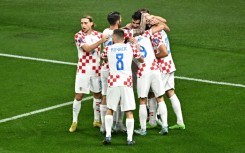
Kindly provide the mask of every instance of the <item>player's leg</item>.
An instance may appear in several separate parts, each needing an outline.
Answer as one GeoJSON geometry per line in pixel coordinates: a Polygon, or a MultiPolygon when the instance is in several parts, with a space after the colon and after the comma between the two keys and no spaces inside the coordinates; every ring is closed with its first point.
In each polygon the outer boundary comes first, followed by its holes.
{"type": "Polygon", "coordinates": [[[71,127],[69,129],[70,132],[75,132],[77,128],[78,118],[79,113],[81,108],[81,102],[84,94],[88,94],[90,92],[89,89],[89,82],[90,84],[89,78],[88,76],[78,73],[76,74],[75,85],[75,97],[74,99],[72,108],[73,120],[71,127]]]}
{"type": "Polygon", "coordinates": [[[94,117],[94,119],[93,126],[96,127],[101,127],[100,116],[100,111],[101,97],[101,93],[94,93],[93,96],[94,96],[93,101],[94,117]]]}
{"type": "Polygon", "coordinates": [[[181,105],[179,100],[176,94],[175,95],[174,85],[175,87],[174,80],[174,72],[173,72],[169,74],[169,78],[168,79],[165,87],[166,89],[166,94],[169,99],[170,99],[172,107],[176,116],[177,120],[177,124],[174,125],[169,127],[169,129],[185,129],[185,127],[182,114],[181,105]]]}
{"type": "Polygon", "coordinates": [[[100,106],[100,110],[101,120],[102,125],[100,129],[100,132],[104,133],[105,131],[105,117],[107,109],[106,96],[106,94],[108,86],[107,80],[108,78],[108,73],[110,72],[106,71],[101,71],[101,77],[102,93],[102,101],[100,106]]]}
{"type": "Polygon", "coordinates": [[[160,114],[162,122],[162,129],[159,133],[164,135],[168,133],[168,128],[167,113],[167,109],[163,96],[162,96],[165,92],[165,90],[163,86],[158,86],[160,85],[158,84],[163,85],[163,82],[162,77],[160,72],[155,71],[153,75],[152,75],[154,78],[152,82],[152,86],[151,87],[154,93],[157,98],[159,114],[160,114]]]}
{"type": "Polygon", "coordinates": [[[105,131],[105,117],[107,109],[106,101],[106,97],[104,94],[102,97],[102,101],[100,107],[101,121],[102,125],[100,129],[100,132],[104,133],[105,131]]]}
{"type": "Polygon", "coordinates": [[[136,108],[135,100],[134,95],[133,89],[130,87],[120,87],[121,93],[121,111],[126,113],[126,117],[127,139],[127,144],[130,145],[134,144],[136,142],[133,139],[134,121],[133,110],[137,109],[136,108]]]}
{"type": "Polygon", "coordinates": [[[100,116],[100,107],[102,95],[101,94],[102,87],[101,86],[101,78],[98,76],[94,76],[90,78],[90,89],[93,93],[93,103],[94,115],[94,119],[93,126],[96,127],[101,127],[100,116]]]}
{"type": "Polygon", "coordinates": [[[138,78],[137,83],[137,90],[140,103],[139,108],[139,116],[140,124],[141,128],[133,131],[136,132],[134,133],[141,135],[145,135],[147,134],[146,129],[147,112],[146,104],[147,100],[147,98],[150,88],[151,81],[150,78],[150,74],[146,74],[146,75],[140,77],[142,78],[138,78]]]}
{"type": "Polygon", "coordinates": [[[177,124],[174,125],[169,127],[169,129],[185,129],[185,125],[183,119],[181,105],[179,100],[173,89],[171,89],[166,92],[171,102],[171,104],[177,119],[177,124]]]}
{"type": "Polygon", "coordinates": [[[111,129],[113,122],[113,118],[112,113],[113,115],[113,110],[111,109],[107,109],[105,117],[105,122],[106,136],[104,140],[103,139],[103,144],[107,144],[111,143],[111,129]]]}
{"type": "Polygon", "coordinates": [[[158,108],[162,123],[162,129],[159,133],[164,135],[168,134],[168,128],[167,113],[167,109],[166,105],[162,96],[161,96],[157,98],[158,104],[158,108]]]}
{"type": "Polygon", "coordinates": [[[153,92],[149,92],[148,98],[149,112],[149,121],[146,126],[148,128],[153,128],[157,127],[156,119],[156,115],[157,103],[155,96],[153,92]]]}
{"type": "Polygon", "coordinates": [[[111,131],[113,123],[113,110],[114,112],[117,108],[119,102],[120,96],[120,90],[119,92],[118,87],[112,87],[107,89],[107,107],[108,107],[105,117],[105,122],[106,136],[103,142],[103,144],[109,144],[111,141],[111,131]]]}
{"type": "Polygon", "coordinates": [[[127,135],[127,141],[128,145],[131,145],[135,143],[134,139],[133,141],[133,136],[134,122],[133,112],[131,111],[126,111],[126,118],[127,116],[126,121],[127,135]]]}
{"type": "Polygon", "coordinates": [[[124,112],[122,111],[121,110],[121,104],[119,104],[118,107],[116,114],[118,115],[116,115],[117,119],[116,117],[116,123],[113,129],[115,132],[121,131],[122,132],[126,132],[126,128],[123,123],[124,116],[124,112]]]}
{"type": "Polygon", "coordinates": [[[81,108],[81,102],[83,95],[82,93],[76,93],[75,96],[73,103],[73,108],[72,106],[73,110],[73,121],[71,127],[69,129],[70,132],[75,132],[77,128],[78,118],[79,113],[81,108]]]}
{"type": "Polygon", "coordinates": [[[147,114],[147,110],[146,106],[147,98],[140,98],[139,112],[140,128],[136,130],[134,130],[135,133],[141,135],[145,135],[147,134],[146,129],[147,114]]]}

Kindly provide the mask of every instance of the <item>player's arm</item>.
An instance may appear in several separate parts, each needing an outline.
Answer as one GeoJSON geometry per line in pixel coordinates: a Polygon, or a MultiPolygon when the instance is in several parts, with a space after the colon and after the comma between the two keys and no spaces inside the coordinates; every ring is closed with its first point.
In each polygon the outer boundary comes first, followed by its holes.
{"type": "Polygon", "coordinates": [[[158,48],[159,53],[154,55],[156,56],[157,60],[158,59],[168,56],[168,52],[166,47],[164,43],[162,43],[158,48]]]}
{"type": "Polygon", "coordinates": [[[140,53],[140,49],[138,44],[139,43],[135,42],[131,45],[133,51],[133,55],[135,59],[141,63],[144,63],[144,59],[140,53]]]}
{"type": "Polygon", "coordinates": [[[170,32],[170,29],[165,22],[161,22],[161,20],[158,20],[155,16],[147,14],[145,16],[146,20],[149,25],[152,25],[152,34],[153,34],[162,30],[164,30],[166,32],[170,32]]]}
{"type": "Polygon", "coordinates": [[[101,55],[101,59],[105,61],[106,63],[108,60],[107,54],[108,50],[108,46],[107,46],[103,49],[103,53],[101,55]]]}
{"type": "Polygon", "coordinates": [[[83,50],[84,51],[88,53],[92,51],[100,45],[107,40],[108,40],[109,36],[110,35],[103,35],[101,39],[93,44],[90,45],[86,44],[82,45],[81,47],[83,50]]]}
{"type": "Polygon", "coordinates": [[[166,24],[162,23],[157,23],[159,24],[155,24],[155,25],[151,27],[152,34],[159,32],[162,30],[166,31],[167,32],[171,31],[170,30],[168,26],[166,24]]]}
{"type": "Polygon", "coordinates": [[[167,20],[159,16],[152,16],[155,18],[160,22],[165,23],[167,23],[167,20]]]}
{"type": "Polygon", "coordinates": [[[144,63],[144,59],[141,55],[141,57],[137,59],[140,63],[144,63]]]}

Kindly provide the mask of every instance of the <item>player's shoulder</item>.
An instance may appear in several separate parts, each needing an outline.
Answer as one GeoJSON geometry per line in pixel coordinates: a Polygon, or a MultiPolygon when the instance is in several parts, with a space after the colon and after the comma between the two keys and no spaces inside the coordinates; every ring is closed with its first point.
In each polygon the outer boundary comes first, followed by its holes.
{"type": "Polygon", "coordinates": [[[163,30],[160,31],[160,32],[162,36],[163,37],[167,37],[167,33],[163,30]]]}
{"type": "Polygon", "coordinates": [[[84,38],[84,36],[85,36],[83,31],[81,30],[76,33],[75,34],[75,38],[82,38],[80,37],[84,38]]]}
{"type": "Polygon", "coordinates": [[[83,33],[81,29],[80,32],[79,30],[76,34],[75,32],[75,35],[83,35],[83,33]]]}
{"type": "Polygon", "coordinates": [[[92,31],[92,35],[98,37],[98,38],[102,38],[102,33],[98,31],[94,30],[92,31]]]}
{"type": "Polygon", "coordinates": [[[110,34],[114,31],[108,28],[107,28],[103,30],[103,34],[110,34]]]}

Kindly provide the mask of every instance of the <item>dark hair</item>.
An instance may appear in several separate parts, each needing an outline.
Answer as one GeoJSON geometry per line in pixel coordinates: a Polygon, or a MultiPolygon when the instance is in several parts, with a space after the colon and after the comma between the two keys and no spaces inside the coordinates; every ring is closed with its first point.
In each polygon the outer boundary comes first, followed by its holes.
{"type": "Polygon", "coordinates": [[[133,16],[132,14],[132,19],[135,20],[141,20],[141,12],[139,11],[135,11],[137,12],[134,12],[133,16]]]}
{"type": "Polygon", "coordinates": [[[120,20],[120,13],[116,11],[112,12],[111,12],[107,15],[107,19],[110,25],[115,25],[118,20],[120,20]]]}
{"type": "Polygon", "coordinates": [[[138,10],[139,12],[144,13],[150,13],[150,11],[149,10],[145,8],[142,8],[138,10]]]}
{"type": "Polygon", "coordinates": [[[87,15],[86,15],[82,17],[82,19],[85,18],[89,20],[89,22],[92,22],[93,22],[93,23],[92,28],[93,30],[95,26],[95,23],[93,21],[93,19],[91,16],[87,15]]]}
{"type": "Polygon", "coordinates": [[[113,31],[113,35],[115,35],[119,38],[123,39],[124,37],[124,31],[121,29],[116,29],[113,31]]]}

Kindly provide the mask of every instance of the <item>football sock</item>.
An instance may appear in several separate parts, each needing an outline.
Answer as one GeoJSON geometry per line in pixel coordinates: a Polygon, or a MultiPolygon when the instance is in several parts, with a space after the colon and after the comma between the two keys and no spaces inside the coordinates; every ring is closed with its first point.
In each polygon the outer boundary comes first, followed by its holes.
{"type": "Polygon", "coordinates": [[[149,100],[148,98],[149,108],[149,123],[152,125],[156,124],[156,115],[157,103],[156,98],[150,98],[149,100]]]}
{"type": "Polygon", "coordinates": [[[172,106],[172,107],[177,118],[177,124],[182,125],[184,124],[183,119],[182,113],[181,106],[180,102],[176,94],[173,95],[173,96],[169,98],[171,102],[172,106]]]}
{"type": "Polygon", "coordinates": [[[119,104],[119,110],[118,114],[119,112],[118,125],[122,125],[123,123],[124,113],[125,112],[121,111],[121,106],[119,104]]]}
{"type": "Polygon", "coordinates": [[[94,116],[94,121],[100,121],[100,109],[101,99],[98,99],[94,98],[93,101],[94,116]]]}
{"type": "Polygon", "coordinates": [[[100,108],[101,117],[102,127],[105,127],[105,117],[107,109],[107,105],[102,105],[101,103],[100,108]]]}
{"type": "Polygon", "coordinates": [[[73,122],[77,122],[78,121],[78,117],[81,107],[81,101],[76,101],[78,100],[74,99],[73,104],[73,122]]]}
{"type": "Polygon", "coordinates": [[[126,121],[127,135],[127,139],[128,141],[132,141],[133,139],[132,140],[133,136],[134,122],[134,118],[128,119],[127,117],[126,121]]]}
{"type": "Polygon", "coordinates": [[[160,116],[161,116],[162,121],[162,125],[163,127],[167,127],[168,126],[167,119],[167,109],[166,105],[164,101],[160,102],[158,104],[159,108],[158,106],[160,116]]]}
{"type": "Polygon", "coordinates": [[[111,137],[111,132],[113,121],[113,116],[111,115],[105,115],[105,123],[106,133],[106,137],[111,137]]]}
{"type": "Polygon", "coordinates": [[[140,121],[141,129],[146,130],[146,125],[147,115],[147,111],[146,106],[147,105],[143,104],[139,106],[139,117],[140,121]]]}

